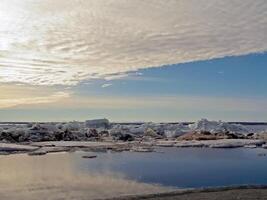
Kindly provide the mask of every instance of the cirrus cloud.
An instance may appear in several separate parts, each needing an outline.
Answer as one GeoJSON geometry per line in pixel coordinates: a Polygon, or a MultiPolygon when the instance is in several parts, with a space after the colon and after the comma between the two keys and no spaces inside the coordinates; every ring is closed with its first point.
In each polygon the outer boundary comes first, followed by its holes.
{"type": "Polygon", "coordinates": [[[13,82],[19,82],[34,85],[74,85],[84,80],[99,78],[108,80],[129,72],[151,67],[230,56],[241,55],[258,52],[267,51],[267,2],[263,0],[182,0],[178,1],[174,0],[134,0],[46,0],[40,1],[24,0],[1,0],[0,8],[0,82],[4,83],[13,82]]]}
{"type": "Polygon", "coordinates": [[[111,83],[108,83],[104,84],[100,87],[105,88],[112,86],[112,84],[111,83]]]}

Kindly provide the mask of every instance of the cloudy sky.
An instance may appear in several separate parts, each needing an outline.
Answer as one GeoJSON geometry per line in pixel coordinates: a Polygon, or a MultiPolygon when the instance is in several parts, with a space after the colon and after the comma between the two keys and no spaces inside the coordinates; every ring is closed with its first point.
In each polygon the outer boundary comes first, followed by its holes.
{"type": "Polygon", "coordinates": [[[107,117],[114,121],[186,121],[201,118],[220,119],[230,121],[267,121],[267,65],[267,4],[265,0],[147,0],[0,0],[0,121],[44,121],[81,120],[92,118],[107,117]]]}

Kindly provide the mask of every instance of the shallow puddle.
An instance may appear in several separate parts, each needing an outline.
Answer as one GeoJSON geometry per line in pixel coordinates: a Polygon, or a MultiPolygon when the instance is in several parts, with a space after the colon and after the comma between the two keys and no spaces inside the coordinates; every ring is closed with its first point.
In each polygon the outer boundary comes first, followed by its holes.
{"type": "Polygon", "coordinates": [[[266,154],[267,150],[263,149],[247,149],[243,148],[235,149],[186,148],[157,148],[158,152],[148,153],[123,152],[121,153],[91,153],[87,152],[63,153],[50,154],[42,156],[14,155],[0,157],[0,199],[20,200],[47,199],[51,200],[58,199],[86,199],[105,198],[124,195],[153,193],[170,191],[176,188],[190,188],[252,184],[267,184],[267,175],[265,171],[267,167],[267,157],[263,155],[266,154]],[[92,159],[85,159],[86,155],[97,155],[97,157],[92,159]]]}

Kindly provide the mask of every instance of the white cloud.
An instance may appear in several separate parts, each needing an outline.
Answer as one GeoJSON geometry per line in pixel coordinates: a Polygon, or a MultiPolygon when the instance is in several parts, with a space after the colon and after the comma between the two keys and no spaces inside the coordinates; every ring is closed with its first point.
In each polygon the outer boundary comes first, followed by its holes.
{"type": "Polygon", "coordinates": [[[37,85],[53,85],[57,84],[72,85],[87,79],[100,78],[107,79],[118,78],[128,72],[146,68],[170,64],[209,59],[228,56],[267,51],[267,0],[261,0],[161,0],[81,0],[46,0],[40,1],[0,0],[0,82],[19,82],[37,85]]]}
{"type": "Polygon", "coordinates": [[[119,74],[115,74],[105,75],[104,78],[105,80],[110,81],[118,79],[121,79],[128,78],[128,74],[124,73],[117,73],[119,74]]]}
{"type": "Polygon", "coordinates": [[[100,87],[104,88],[112,86],[112,84],[111,83],[107,83],[105,84],[104,84],[100,87]]]}

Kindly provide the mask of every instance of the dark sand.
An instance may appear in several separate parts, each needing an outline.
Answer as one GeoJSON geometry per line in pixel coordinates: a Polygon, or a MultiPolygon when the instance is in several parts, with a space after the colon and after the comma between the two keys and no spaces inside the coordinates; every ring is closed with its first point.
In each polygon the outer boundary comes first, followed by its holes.
{"type": "Polygon", "coordinates": [[[156,194],[148,195],[132,196],[116,198],[108,199],[111,200],[137,200],[141,199],[154,200],[267,200],[267,186],[242,186],[238,187],[227,187],[219,188],[199,189],[182,191],[170,192],[172,193],[156,194]]]}

